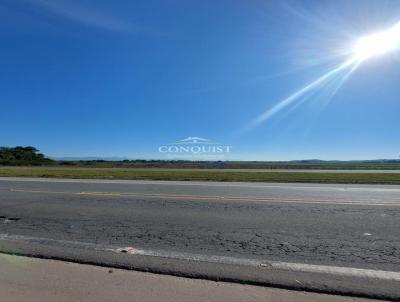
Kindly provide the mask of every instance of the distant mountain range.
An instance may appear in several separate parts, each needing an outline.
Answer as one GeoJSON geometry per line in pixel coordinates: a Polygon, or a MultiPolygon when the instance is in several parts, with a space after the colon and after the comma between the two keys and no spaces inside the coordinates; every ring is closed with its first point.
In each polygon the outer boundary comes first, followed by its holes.
{"type": "MultiPolygon", "coordinates": [[[[400,163],[400,159],[385,159],[363,160],[331,160],[309,159],[303,160],[278,161],[246,161],[242,160],[228,161],[229,162],[262,162],[269,163],[267,162],[274,163],[297,163],[308,164],[331,163],[400,163]]],[[[171,160],[151,159],[147,160],[139,159],[131,159],[120,157],[103,157],[89,156],[87,157],[51,157],[51,159],[59,161],[109,161],[113,162],[124,161],[158,161],[160,162],[169,161],[171,160]]],[[[182,161],[187,161],[186,159],[182,161]]]]}
{"type": "Polygon", "coordinates": [[[127,160],[127,158],[119,157],[102,157],[91,156],[87,157],[50,157],[51,159],[59,161],[95,161],[99,160],[110,161],[120,161],[127,160]]]}
{"type": "Polygon", "coordinates": [[[300,163],[400,163],[400,159],[384,159],[364,160],[324,160],[314,159],[310,159],[308,160],[297,160],[289,161],[287,162],[300,163]]]}

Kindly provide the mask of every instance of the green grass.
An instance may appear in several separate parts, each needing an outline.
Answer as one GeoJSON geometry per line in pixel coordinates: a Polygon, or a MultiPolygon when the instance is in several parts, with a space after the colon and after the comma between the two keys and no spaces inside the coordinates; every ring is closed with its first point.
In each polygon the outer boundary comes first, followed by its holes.
{"type": "Polygon", "coordinates": [[[141,161],[106,161],[102,160],[80,161],[36,161],[36,162],[20,160],[14,161],[0,161],[0,166],[7,167],[18,166],[22,167],[37,166],[42,166],[44,169],[49,166],[61,168],[65,167],[82,168],[80,169],[93,168],[121,168],[125,169],[134,168],[138,169],[157,168],[186,169],[308,169],[313,170],[317,169],[342,170],[400,170],[400,161],[391,160],[392,162],[377,161],[373,162],[355,162],[351,161],[335,162],[324,161],[310,162],[273,162],[251,161],[242,162],[236,161],[213,162],[199,161],[163,161],[159,160],[141,161]]]}
{"type": "MultiPolygon", "coordinates": [[[[58,167],[78,167],[82,168],[91,167],[104,168],[108,167],[121,168],[135,168],[139,169],[154,168],[196,169],[327,169],[336,170],[340,169],[349,170],[361,169],[376,170],[391,170],[400,169],[400,162],[320,162],[316,163],[284,162],[253,162],[249,161],[245,162],[234,162],[236,161],[218,162],[164,161],[132,161],[128,162],[122,161],[57,161],[52,164],[58,167]]],[[[19,166],[23,166],[22,162],[19,166]]]]}
{"type": "Polygon", "coordinates": [[[224,171],[220,172],[206,171],[169,171],[123,170],[79,169],[44,169],[14,168],[0,168],[0,176],[7,177],[38,177],[61,178],[103,179],[157,180],[180,180],[189,181],[193,180],[204,181],[226,181],[261,182],[296,182],[319,183],[337,183],[370,184],[400,184],[400,173],[324,173],[280,172],[232,172],[224,171]]]}

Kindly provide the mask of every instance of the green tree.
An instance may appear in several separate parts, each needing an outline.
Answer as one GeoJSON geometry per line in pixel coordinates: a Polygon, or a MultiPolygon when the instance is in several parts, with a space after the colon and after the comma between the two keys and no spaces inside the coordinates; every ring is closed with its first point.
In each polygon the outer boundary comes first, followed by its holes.
{"type": "Polygon", "coordinates": [[[21,146],[14,147],[0,147],[0,165],[33,165],[48,164],[54,162],[50,159],[45,157],[45,155],[39,152],[37,148],[30,146],[25,147],[21,146]]]}

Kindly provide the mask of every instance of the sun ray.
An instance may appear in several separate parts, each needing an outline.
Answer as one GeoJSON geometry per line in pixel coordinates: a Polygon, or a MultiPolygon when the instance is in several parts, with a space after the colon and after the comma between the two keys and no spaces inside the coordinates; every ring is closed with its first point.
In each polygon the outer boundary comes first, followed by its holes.
{"type": "Polygon", "coordinates": [[[281,101],[273,107],[265,112],[259,116],[246,126],[246,130],[255,127],[269,119],[276,114],[290,105],[291,105],[302,97],[307,93],[323,84],[338,73],[347,68],[357,63],[354,59],[350,59],[337,67],[326,73],[317,79],[295,92],[293,94],[281,101]]]}
{"type": "Polygon", "coordinates": [[[355,43],[349,53],[350,58],[340,65],[329,71],[300,89],[296,91],[254,119],[238,132],[242,133],[265,122],[283,110],[291,106],[289,113],[305,102],[313,95],[320,90],[325,97],[318,98],[318,102],[324,107],[328,104],[352,73],[366,60],[372,57],[385,54],[392,51],[400,49],[400,22],[389,29],[371,34],[361,38],[355,43]],[[344,74],[341,73],[346,70],[348,71],[344,74]]]}

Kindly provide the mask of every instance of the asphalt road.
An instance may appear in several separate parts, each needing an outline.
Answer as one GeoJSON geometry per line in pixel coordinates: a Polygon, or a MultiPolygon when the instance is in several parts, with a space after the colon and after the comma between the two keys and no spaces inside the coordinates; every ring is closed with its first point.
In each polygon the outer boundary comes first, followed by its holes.
{"type": "MultiPolygon", "coordinates": [[[[201,255],[205,257],[229,257],[237,259],[276,261],[290,263],[400,272],[400,186],[282,184],[136,181],[16,179],[4,178],[0,180],[0,235],[16,239],[43,238],[52,246],[68,246],[68,242],[80,244],[88,250],[91,246],[118,247],[128,247],[148,251],[159,251],[165,258],[169,255],[201,255]]],[[[40,246],[40,241],[36,240],[29,247],[40,246]]],[[[0,251],[6,245],[0,242],[0,251]]]]}

